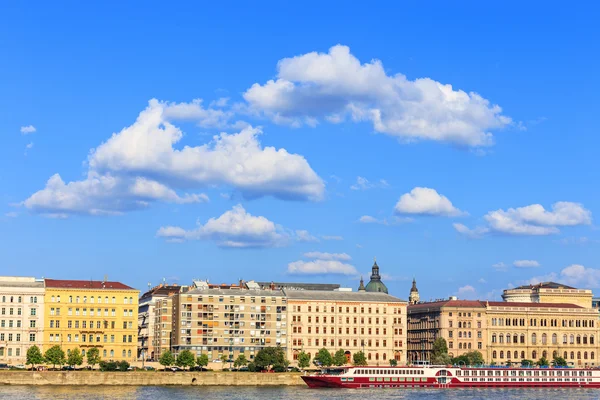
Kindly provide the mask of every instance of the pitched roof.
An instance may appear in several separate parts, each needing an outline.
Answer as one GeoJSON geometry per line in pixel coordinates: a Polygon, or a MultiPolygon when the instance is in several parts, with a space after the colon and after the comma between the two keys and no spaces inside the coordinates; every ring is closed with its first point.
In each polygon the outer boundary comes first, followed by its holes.
{"type": "Polygon", "coordinates": [[[311,300],[334,301],[375,302],[406,302],[406,301],[382,292],[361,292],[331,291],[303,290],[293,290],[283,289],[289,300],[311,300]]]}
{"type": "Polygon", "coordinates": [[[106,282],[101,281],[97,281],[73,280],[65,280],[45,279],[45,287],[48,288],[79,289],[89,289],[100,290],[104,289],[109,290],[113,289],[120,290],[137,290],[124,284],[119,282],[106,281],[106,282]]]}
{"type": "Polygon", "coordinates": [[[533,285],[527,285],[519,286],[513,289],[576,289],[576,288],[566,285],[559,283],[548,281],[550,282],[543,282],[533,285]]]}

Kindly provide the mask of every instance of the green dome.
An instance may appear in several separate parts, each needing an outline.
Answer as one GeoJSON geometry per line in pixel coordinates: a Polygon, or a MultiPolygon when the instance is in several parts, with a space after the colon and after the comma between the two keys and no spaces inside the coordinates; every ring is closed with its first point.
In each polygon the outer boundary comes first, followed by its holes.
{"type": "Polygon", "coordinates": [[[372,268],[372,272],[370,281],[365,288],[366,292],[377,292],[388,293],[388,290],[385,284],[381,281],[381,277],[379,274],[379,267],[375,261],[372,268]]]}
{"type": "Polygon", "coordinates": [[[366,292],[382,292],[387,294],[388,290],[386,286],[383,282],[379,281],[375,281],[371,280],[366,286],[366,292]]]}

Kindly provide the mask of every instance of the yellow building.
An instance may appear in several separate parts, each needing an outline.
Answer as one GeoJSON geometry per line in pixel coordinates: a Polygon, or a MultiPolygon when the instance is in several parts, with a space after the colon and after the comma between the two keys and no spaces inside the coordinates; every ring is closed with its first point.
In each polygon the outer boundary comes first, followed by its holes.
{"type": "Polygon", "coordinates": [[[592,308],[592,301],[593,295],[591,290],[587,289],[579,289],[562,284],[553,282],[542,282],[535,285],[526,285],[504,290],[502,297],[504,301],[509,302],[555,303],[572,304],[585,308],[592,308]]]}
{"type": "Polygon", "coordinates": [[[44,348],[47,349],[58,344],[66,353],[78,347],[84,355],[91,347],[97,347],[100,351],[101,358],[105,360],[126,360],[131,362],[136,360],[138,317],[138,301],[139,291],[119,282],[64,280],[45,279],[44,348]]]}

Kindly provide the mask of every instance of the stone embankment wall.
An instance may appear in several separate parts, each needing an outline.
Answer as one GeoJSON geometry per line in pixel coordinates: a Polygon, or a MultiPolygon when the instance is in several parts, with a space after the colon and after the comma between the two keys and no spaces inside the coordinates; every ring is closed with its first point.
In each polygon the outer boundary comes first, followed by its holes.
{"type": "Polygon", "coordinates": [[[232,372],[169,372],[159,371],[137,372],[132,371],[126,372],[73,371],[72,371],[0,371],[0,385],[99,385],[120,386],[124,385],[133,386],[191,385],[206,386],[281,386],[304,385],[300,373],[258,373],[244,372],[240,373],[232,372]]]}

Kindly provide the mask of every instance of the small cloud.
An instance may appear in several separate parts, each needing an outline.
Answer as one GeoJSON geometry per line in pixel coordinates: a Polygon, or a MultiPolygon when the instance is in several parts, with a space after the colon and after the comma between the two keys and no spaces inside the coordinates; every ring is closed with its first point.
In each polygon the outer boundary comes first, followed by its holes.
{"type": "Polygon", "coordinates": [[[508,269],[508,265],[503,262],[499,262],[497,263],[492,265],[492,267],[498,271],[505,271],[508,269]]]}
{"type": "Polygon", "coordinates": [[[296,230],[295,232],[296,236],[296,240],[300,242],[318,242],[319,240],[318,238],[312,235],[306,230],[296,230]]]}
{"type": "Polygon", "coordinates": [[[467,285],[460,287],[457,292],[458,295],[461,296],[466,296],[475,294],[476,291],[474,287],[470,285],[467,285]]]}
{"type": "Polygon", "coordinates": [[[451,217],[467,215],[468,214],[456,208],[448,198],[440,194],[434,189],[423,187],[415,187],[410,193],[406,193],[401,196],[395,207],[394,211],[398,214],[408,214],[421,215],[442,216],[451,217]]]}
{"type": "Polygon", "coordinates": [[[36,128],[32,125],[27,125],[29,126],[22,126],[20,129],[21,134],[25,135],[34,133],[36,132],[36,128]]]}
{"type": "Polygon", "coordinates": [[[209,105],[210,108],[222,108],[227,106],[229,99],[228,97],[223,97],[211,102],[209,105]]]}
{"type": "Polygon", "coordinates": [[[33,148],[34,144],[35,143],[31,142],[26,145],[26,149],[30,149],[33,148]]]}
{"type": "Polygon", "coordinates": [[[229,200],[231,199],[231,195],[227,193],[220,193],[220,197],[224,199],[229,200]]]}
{"type": "Polygon", "coordinates": [[[482,284],[484,284],[488,282],[483,278],[481,278],[477,281],[482,284]]]}
{"type": "Polygon", "coordinates": [[[359,248],[363,248],[363,245],[359,244],[356,244],[356,247],[359,248]]]}
{"type": "Polygon", "coordinates": [[[394,225],[413,222],[415,219],[408,217],[404,217],[392,216],[389,220],[386,218],[380,219],[367,215],[362,215],[358,220],[358,222],[368,224],[394,225]]]}
{"type": "Polygon", "coordinates": [[[17,212],[11,211],[13,212],[9,212],[5,213],[5,216],[9,218],[14,218],[18,217],[19,214],[17,212]]]}
{"type": "Polygon", "coordinates": [[[343,180],[337,176],[332,174],[331,176],[330,174],[330,178],[336,182],[337,183],[339,183],[343,180]]]}
{"type": "Polygon", "coordinates": [[[377,182],[371,182],[367,179],[358,175],[355,185],[354,183],[350,188],[352,190],[366,190],[376,188],[385,188],[389,187],[389,183],[385,180],[381,179],[377,182]]]}
{"type": "Polygon", "coordinates": [[[306,252],[308,253],[304,253],[304,257],[313,259],[330,260],[334,260],[347,261],[351,260],[351,256],[345,253],[337,253],[317,252],[306,252]]]}
{"type": "Polygon", "coordinates": [[[513,263],[514,266],[518,268],[533,268],[540,267],[540,263],[538,261],[534,260],[515,260],[513,263]]]}
{"type": "Polygon", "coordinates": [[[320,237],[324,240],[330,240],[339,241],[343,240],[343,238],[342,236],[330,235],[323,235],[320,237]]]}
{"type": "Polygon", "coordinates": [[[478,227],[471,229],[463,224],[459,223],[452,223],[455,230],[463,235],[472,239],[479,239],[484,235],[489,232],[489,229],[484,227],[478,227]]]}
{"type": "Polygon", "coordinates": [[[379,220],[371,216],[367,215],[364,215],[360,217],[358,221],[362,223],[381,223],[379,220]]]}
{"type": "Polygon", "coordinates": [[[349,264],[346,264],[336,260],[316,260],[306,261],[301,260],[290,263],[289,262],[287,271],[291,274],[308,275],[321,275],[325,274],[348,275],[354,276],[359,274],[355,267],[349,264]]]}

